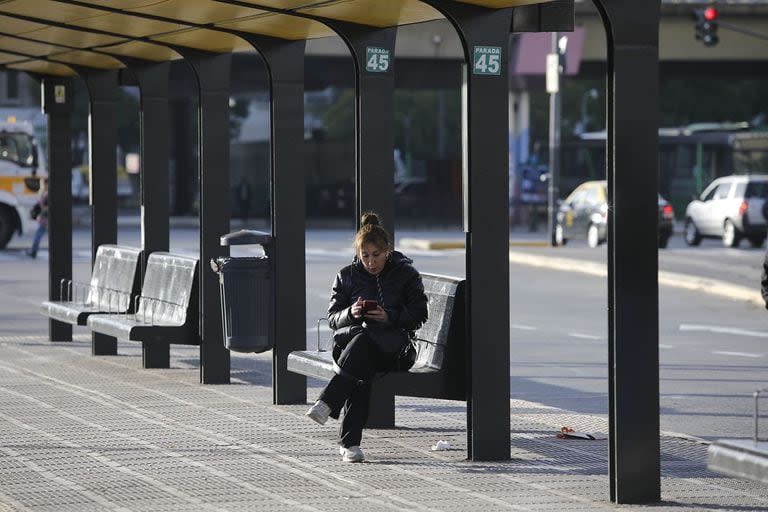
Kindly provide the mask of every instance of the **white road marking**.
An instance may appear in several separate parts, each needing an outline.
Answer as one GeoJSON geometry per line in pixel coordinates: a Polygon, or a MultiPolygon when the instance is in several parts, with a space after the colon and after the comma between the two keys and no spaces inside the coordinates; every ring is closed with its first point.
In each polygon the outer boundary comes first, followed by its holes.
{"type": "Polygon", "coordinates": [[[733,356],[738,357],[759,358],[764,356],[764,354],[758,354],[742,352],[722,351],[712,351],[711,354],[722,355],[733,356]]]}
{"type": "Polygon", "coordinates": [[[679,329],[681,331],[703,331],[726,334],[764,338],[768,338],[768,331],[755,331],[737,328],[716,326],[693,324],[680,324],[679,329]]]}
{"type": "Polygon", "coordinates": [[[674,349],[675,347],[674,345],[664,344],[659,344],[658,347],[662,349],[674,349]]]}
{"type": "Polygon", "coordinates": [[[597,340],[601,340],[602,338],[603,337],[593,335],[578,333],[568,333],[568,336],[583,339],[597,340]]]}
{"type": "Polygon", "coordinates": [[[514,329],[525,330],[531,331],[535,330],[539,330],[538,329],[537,327],[520,324],[511,324],[510,327],[514,329]]]}

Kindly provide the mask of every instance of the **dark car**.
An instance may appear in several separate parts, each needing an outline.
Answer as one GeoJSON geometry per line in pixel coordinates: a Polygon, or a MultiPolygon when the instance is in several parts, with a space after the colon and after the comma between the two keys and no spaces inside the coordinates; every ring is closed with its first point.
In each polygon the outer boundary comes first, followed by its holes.
{"type": "MultiPolygon", "coordinates": [[[[608,211],[607,194],[607,181],[589,181],[581,184],[561,203],[557,216],[557,220],[555,228],[555,244],[564,245],[570,239],[586,239],[589,247],[596,247],[605,242],[607,238],[607,215],[608,211]]],[[[659,195],[658,200],[658,225],[659,229],[658,244],[660,248],[666,247],[673,230],[674,210],[668,202],[659,195]]]]}

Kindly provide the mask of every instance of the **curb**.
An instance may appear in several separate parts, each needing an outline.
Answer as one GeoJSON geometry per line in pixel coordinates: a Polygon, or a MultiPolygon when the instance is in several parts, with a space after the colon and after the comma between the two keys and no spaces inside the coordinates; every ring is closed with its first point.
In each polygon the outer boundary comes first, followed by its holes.
{"type": "MultiPolygon", "coordinates": [[[[660,285],[689,290],[738,301],[744,301],[760,307],[766,307],[761,294],[758,290],[718,280],[666,271],[658,271],[658,284],[660,285]]],[[[556,270],[581,273],[601,277],[607,277],[607,264],[590,262],[576,259],[527,254],[510,251],[508,260],[513,263],[556,270]]]]}
{"type": "MultiPolygon", "coordinates": [[[[452,241],[443,241],[422,239],[404,238],[397,244],[404,249],[429,250],[465,249],[465,242],[460,240],[452,241]]],[[[540,240],[527,240],[519,239],[509,241],[510,247],[545,247],[548,245],[546,241],[540,240]]]]}

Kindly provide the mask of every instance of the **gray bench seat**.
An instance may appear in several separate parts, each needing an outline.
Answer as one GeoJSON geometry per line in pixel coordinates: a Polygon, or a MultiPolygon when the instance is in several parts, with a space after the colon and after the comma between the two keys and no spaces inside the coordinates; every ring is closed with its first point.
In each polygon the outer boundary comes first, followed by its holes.
{"type": "Polygon", "coordinates": [[[62,280],[60,293],[61,301],[46,301],[41,304],[40,312],[47,317],[70,324],[84,326],[90,315],[101,313],[132,313],[132,298],[138,291],[138,264],[141,254],[141,249],[116,245],[105,244],[98,247],[89,283],[80,283],[69,280],[62,280]]]}
{"type": "MultiPolygon", "coordinates": [[[[394,387],[395,394],[405,396],[415,396],[461,400],[466,398],[464,323],[464,279],[423,273],[422,277],[429,306],[429,319],[416,334],[417,359],[412,368],[407,372],[390,372],[384,378],[388,384],[394,387]]],[[[328,381],[334,374],[332,352],[318,350],[293,351],[288,355],[287,366],[289,371],[328,381]]]]}
{"type": "Polygon", "coordinates": [[[198,331],[197,276],[197,258],[163,252],[154,252],[148,258],[141,295],[136,298],[135,314],[101,314],[91,315],[86,322],[92,331],[127,340],[147,342],[153,341],[180,344],[200,344],[198,331]]]}

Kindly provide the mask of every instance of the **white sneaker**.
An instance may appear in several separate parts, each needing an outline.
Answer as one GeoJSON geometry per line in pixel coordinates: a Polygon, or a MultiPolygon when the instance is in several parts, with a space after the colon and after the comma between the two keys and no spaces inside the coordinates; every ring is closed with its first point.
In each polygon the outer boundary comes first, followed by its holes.
{"type": "Polygon", "coordinates": [[[340,453],[342,457],[343,462],[363,462],[365,459],[364,453],[359,446],[354,446],[347,448],[340,446],[340,453]]]}
{"type": "Polygon", "coordinates": [[[327,422],[329,415],[331,411],[329,406],[324,402],[322,400],[318,400],[306,413],[308,417],[320,424],[323,425],[327,422]]]}

